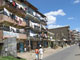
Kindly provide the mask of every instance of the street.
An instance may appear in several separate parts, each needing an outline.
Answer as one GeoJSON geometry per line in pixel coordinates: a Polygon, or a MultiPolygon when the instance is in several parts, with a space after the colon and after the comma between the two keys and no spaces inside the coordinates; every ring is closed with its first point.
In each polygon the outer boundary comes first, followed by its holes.
{"type": "Polygon", "coordinates": [[[72,46],[59,52],[49,56],[43,59],[44,60],[80,60],[80,50],[78,46],[77,45],[73,45],[75,46],[72,46]]]}

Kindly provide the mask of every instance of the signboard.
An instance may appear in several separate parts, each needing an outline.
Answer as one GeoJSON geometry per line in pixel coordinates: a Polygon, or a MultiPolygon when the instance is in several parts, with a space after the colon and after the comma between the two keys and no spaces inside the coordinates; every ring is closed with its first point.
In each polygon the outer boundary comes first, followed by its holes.
{"type": "Polygon", "coordinates": [[[19,38],[19,34],[17,33],[11,32],[3,31],[3,37],[14,37],[19,38]]]}

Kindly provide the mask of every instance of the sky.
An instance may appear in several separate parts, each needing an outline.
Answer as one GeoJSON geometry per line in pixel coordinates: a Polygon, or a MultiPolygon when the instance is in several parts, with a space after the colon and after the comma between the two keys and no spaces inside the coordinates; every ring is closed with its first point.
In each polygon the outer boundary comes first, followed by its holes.
{"type": "Polygon", "coordinates": [[[38,8],[38,10],[42,13],[47,16],[48,22],[47,21],[48,26],[47,26],[49,29],[56,28],[69,25],[71,30],[76,30],[80,31],[80,0],[28,0],[31,4],[38,8]]]}

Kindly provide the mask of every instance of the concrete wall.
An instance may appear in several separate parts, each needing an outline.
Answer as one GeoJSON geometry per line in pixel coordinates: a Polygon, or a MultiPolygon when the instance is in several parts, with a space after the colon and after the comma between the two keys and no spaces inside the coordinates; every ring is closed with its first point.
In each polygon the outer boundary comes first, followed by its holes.
{"type": "Polygon", "coordinates": [[[61,28],[51,29],[49,31],[54,33],[54,38],[57,40],[62,40],[60,39],[64,38],[68,40],[69,40],[69,28],[67,27],[63,27],[65,28],[61,28]]]}
{"type": "Polygon", "coordinates": [[[2,5],[3,1],[4,0],[0,0],[0,7],[2,5]]]}

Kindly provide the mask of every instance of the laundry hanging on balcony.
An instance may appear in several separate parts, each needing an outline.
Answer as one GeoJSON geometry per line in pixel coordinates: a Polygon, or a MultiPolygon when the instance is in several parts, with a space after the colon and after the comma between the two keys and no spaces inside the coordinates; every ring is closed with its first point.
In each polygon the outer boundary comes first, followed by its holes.
{"type": "Polygon", "coordinates": [[[35,26],[40,27],[40,24],[36,23],[30,21],[30,27],[34,28],[35,26]]]}
{"type": "Polygon", "coordinates": [[[34,28],[34,23],[30,21],[30,27],[34,28]]]}
{"type": "Polygon", "coordinates": [[[26,31],[23,29],[19,29],[20,32],[24,33],[26,31]]]}
{"type": "Polygon", "coordinates": [[[14,0],[12,3],[13,6],[16,6],[16,4],[14,0]]]}
{"type": "Polygon", "coordinates": [[[37,35],[38,34],[36,34],[31,31],[30,32],[30,36],[33,37],[37,35]]]}
{"type": "Polygon", "coordinates": [[[23,8],[21,9],[25,10],[25,7],[17,3],[16,4],[19,9],[23,8]]]}
{"type": "Polygon", "coordinates": [[[44,34],[45,38],[48,38],[48,35],[46,34],[44,34]]]}
{"type": "Polygon", "coordinates": [[[16,18],[14,18],[18,21],[18,25],[21,25],[23,21],[23,18],[16,16],[16,18]]]}
{"type": "Polygon", "coordinates": [[[40,18],[42,16],[38,13],[35,15],[38,16],[40,18]]]}
{"type": "Polygon", "coordinates": [[[12,13],[10,13],[10,17],[13,19],[15,19],[15,15],[12,13]]]}
{"type": "Polygon", "coordinates": [[[18,25],[22,25],[23,19],[21,18],[19,18],[18,25]]]}
{"type": "Polygon", "coordinates": [[[11,3],[14,1],[12,0],[7,0],[11,3]]]}
{"type": "Polygon", "coordinates": [[[40,24],[36,23],[33,24],[35,25],[39,27],[40,27],[40,24]]]}
{"type": "Polygon", "coordinates": [[[9,27],[11,32],[16,32],[17,30],[17,29],[11,26],[9,27]]]}
{"type": "Polygon", "coordinates": [[[4,14],[8,16],[10,16],[10,12],[5,8],[4,9],[4,14]]]}
{"type": "Polygon", "coordinates": [[[33,12],[33,15],[36,16],[36,12],[33,12]]]}

